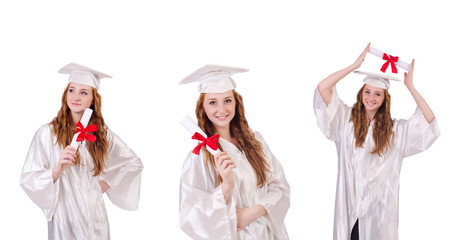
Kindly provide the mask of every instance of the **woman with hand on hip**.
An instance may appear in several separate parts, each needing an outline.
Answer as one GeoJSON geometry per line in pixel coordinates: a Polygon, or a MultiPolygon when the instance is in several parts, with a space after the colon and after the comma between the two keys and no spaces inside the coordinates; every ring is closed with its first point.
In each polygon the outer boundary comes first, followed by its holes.
{"type": "Polygon", "coordinates": [[[390,85],[389,81],[396,78],[381,74],[358,72],[367,75],[364,79],[364,84],[357,94],[357,102],[350,108],[340,100],[336,91],[335,86],[338,82],[350,73],[360,67],[369,49],[370,43],[356,61],[348,67],[332,74],[319,83],[314,95],[314,108],[318,125],[325,136],[336,143],[338,158],[338,172],[335,210],[334,239],[385,239],[389,240],[398,239],[398,219],[399,177],[403,158],[419,153],[430,147],[440,134],[434,114],[427,103],[413,85],[413,76],[414,60],[412,61],[410,71],[404,74],[404,83],[416,102],[417,106],[414,114],[407,120],[392,119],[390,111],[391,97],[388,91],[390,85]]]}
{"type": "Polygon", "coordinates": [[[281,165],[271,152],[262,136],[249,128],[245,115],[242,98],[235,90],[235,83],[230,76],[236,73],[248,71],[246,69],[234,68],[222,66],[208,65],[203,67],[184,79],[181,84],[197,81],[201,82],[198,89],[200,94],[196,107],[196,114],[199,126],[209,137],[217,133],[221,136],[218,142],[221,152],[213,156],[204,148],[199,155],[192,153],[188,155],[183,165],[180,186],[180,228],[194,239],[254,239],[258,240],[289,239],[283,222],[289,206],[290,190],[281,165]]]}
{"type": "Polygon", "coordinates": [[[101,111],[101,98],[98,92],[101,78],[110,76],[80,65],[71,63],[61,69],[59,73],[70,74],[69,82],[62,96],[62,105],[56,117],[48,124],[43,125],[35,134],[25,161],[19,183],[28,195],[43,211],[48,222],[48,239],[110,239],[109,226],[102,194],[106,192],[112,202],[119,207],[128,210],[136,210],[138,206],[142,166],[141,161],[131,149],[116,135],[105,124],[101,111]],[[88,124],[97,126],[97,131],[86,133],[86,140],[82,141],[78,149],[70,146],[71,141],[86,108],[90,108],[93,112],[88,124]]]}

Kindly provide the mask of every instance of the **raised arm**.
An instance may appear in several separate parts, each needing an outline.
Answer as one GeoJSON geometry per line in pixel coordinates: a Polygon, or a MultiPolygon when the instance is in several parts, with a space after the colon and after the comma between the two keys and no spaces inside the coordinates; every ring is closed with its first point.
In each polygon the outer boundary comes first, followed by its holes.
{"type": "Polygon", "coordinates": [[[326,105],[329,105],[333,94],[332,89],[338,82],[350,73],[355,70],[359,68],[364,60],[370,46],[370,42],[364,50],[353,64],[349,66],[330,75],[319,83],[318,85],[318,89],[320,94],[326,105]]]}
{"type": "Polygon", "coordinates": [[[411,63],[411,67],[409,72],[408,73],[404,72],[404,83],[413,97],[417,105],[417,106],[421,111],[428,123],[431,123],[435,118],[435,116],[433,112],[425,100],[415,88],[413,84],[413,79],[414,59],[413,59],[411,63]]]}

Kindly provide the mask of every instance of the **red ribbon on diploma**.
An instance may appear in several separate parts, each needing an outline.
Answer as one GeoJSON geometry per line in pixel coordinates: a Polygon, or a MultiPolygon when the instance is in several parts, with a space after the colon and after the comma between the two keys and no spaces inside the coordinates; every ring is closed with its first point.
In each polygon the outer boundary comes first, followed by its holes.
{"type": "Polygon", "coordinates": [[[399,57],[397,56],[393,57],[395,56],[387,55],[385,52],[382,59],[387,61],[385,62],[380,70],[383,72],[385,72],[388,67],[389,63],[391,64],[392,73],[397,73],[397,69],[395,63],[398,62],[399,57]]]}
{"type": "Polygon", "coordinates": [[[82,141],[86,139],[88,141],[94,142],[96,140],[96,136],[91,134],[87,134],[90,132],[94,132],[97,131],[97,125],[93,124],[94,125],[90,125],[85,128],[83,126],[81,122],[80,121],[76,124],[77,128],[75,134],[80,132],[80,133],[77,138],[76,141],[82,141]]]}
{"type": "Polygon", "coordinates": [[[192,139],[195,139],[201,141],[193,150],[192,153],[199,155],[200,151],[203,146],[206,147],[206,145],[210,147],[211,149],[216,150],[218,149],[218,146],[215,144],[218,142],[220,135],[218,134],[207,138],[207,139],[203,137],[200,133],[196,132],[195,133],[192,137],[192,139]]]}

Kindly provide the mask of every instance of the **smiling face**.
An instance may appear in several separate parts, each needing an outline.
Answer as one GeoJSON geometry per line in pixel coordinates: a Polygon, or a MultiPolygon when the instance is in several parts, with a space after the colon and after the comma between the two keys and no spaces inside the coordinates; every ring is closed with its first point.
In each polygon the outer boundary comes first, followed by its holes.
{"type": "Polygon", "coordinates": [[[215,128],[219,131],[219,129],[229,130],[230,122],[235,117],[235,112],[236,102],[232,91],[228,91],[223,93],[206,93],[204,97],[203,108],[208,118],[213,124],[215,128]]]}
{"type": "Polygon", "coordinates": [[[73,116],[76,115],[82,115],[85,109],[90,107],[93,103],[93,96],[92,87],[87,85],[71,82],[68,89],[66,98],[66,102],[73,116]]]}
{"type": "Polygon", "coordinates": [[[362,101],[365,107],[367,113],[369,113],[373,115],[375,114],[382,104],[384,100],[384,89],[376,87],[371,86],[367,84],[366,84],[362,93],[362,101]]]}

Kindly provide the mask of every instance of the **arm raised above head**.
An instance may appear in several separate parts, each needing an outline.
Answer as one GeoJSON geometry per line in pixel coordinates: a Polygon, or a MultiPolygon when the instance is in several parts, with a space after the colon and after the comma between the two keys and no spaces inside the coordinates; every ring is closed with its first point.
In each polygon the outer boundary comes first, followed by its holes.
{"type": "Polygon", "coordinates": [[[417,105],[417,106],[421,111],[428,123],[431,123],[435,118],[435,116],[433,112],[425,100],[421,95],[416,89],[413,84],[413,74],[414,64],[414,60],[413,58],[411,65],[410,71],[408,73],[404,72],[404,83],[413,97],[417,105]]]}
{"type": "Polygon", "coordinates": [[[330,104],[333,93],[332,88],[342,79],[350,73],[355,70],[359,68],[364,60],[366,55],[369,50],[370,46],[370,42],[354,63],[349,66],[330,75],[321,81],[318,85],[318,89],[320,94],[326,105],[330,104]]]}

